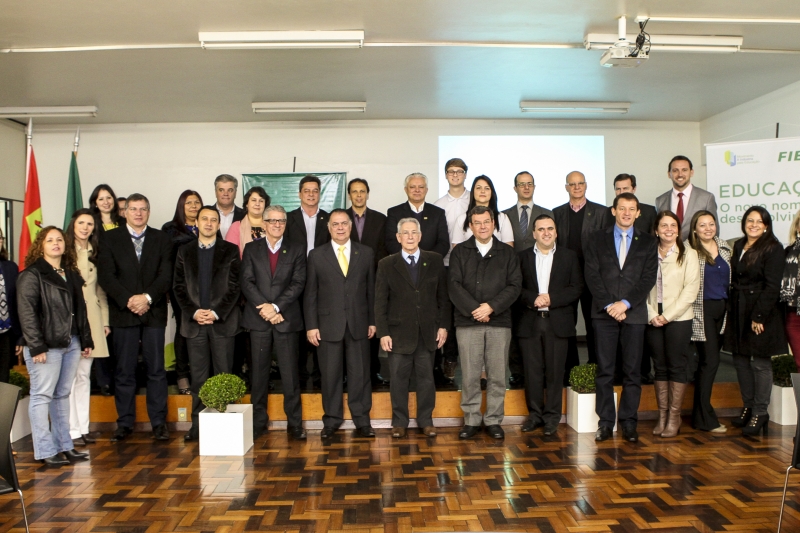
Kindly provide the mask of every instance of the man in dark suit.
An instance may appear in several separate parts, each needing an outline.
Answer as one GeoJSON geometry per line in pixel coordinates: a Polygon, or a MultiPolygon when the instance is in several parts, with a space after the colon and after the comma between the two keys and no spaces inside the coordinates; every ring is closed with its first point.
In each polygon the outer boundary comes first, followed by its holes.
{"type": "Polygon", "coordinates": [[[306,432],[302,425],[302,412],[298,363],[298,333],[303,331],[302,309],[300,304],[306,280],[306,247],[301,243],[286,241],[284,234],[287,218],[285,210],[280,205],[272,205],[265,210],[266,238],[246,244],[242,261],[242,292],[246,300],[242,322],[242,326],[250,330],[251,347],[253,364],[251,402],[254,406],[253,428],[255,436],[259,436],[267,430],[268,418],[267,406],[272,347],[274,346],[281,375],[288,434],[296,439],[306,439],[306,432]]]}
{"type": "Polygon", "coordinates": [[[199,438],[199,414],[205,407],[198,395],[200,388],[211,375],[232,372],[235,337],[239,329],[240,312],[238,303],[240,295],[239,276],[240,263],[237,246],[218,238],[219,222],[220,215],[214,206],[204,206],[198,213],[197,218],[199,233],[198,238],[180,247],[176,256],[173,285],[176,303],[182,309],[180,331],[186,339],[191,373],[192,409],[192,427],[183,439],[189,441],[199,438]]]}
{"type": "Polygon", "coordinates": [[[115,400],[118,417],[118,426],[112,437],[113,442],[124,440],[132,433],[135,420],[136,372],[140,343],[147,376],[147,408],[155,439],[168,440],[169,436],[166,424],[167,406],[167,382],[164,361],[164,345],[167,320],[167,292],[171,285],[173,272],[172,255],[172,241],[166,234],[147,225],[150,212],[149,200],[141,194],[132,194],[127,198],[126,217],[127,224],[104,233],[99,255],[98,279],[109,299],[109,321],[112,328],[116,360],[115,383],[115,400]]]}
{"type": "Polygon", "coordinates": [[[575,335],[575,324],[572,307],[582,294],[584,282],[575,252],[563,247],[556,248],[557,230],[552,216],[545,214],[538,216],[533,222],[536,243],[533,248],[519,253],[522,276],[522,289],[520,299],[522,310],[517,329],[517,334],[524,361],[526,388],[526,399],[529,415],[522,427],[523,432],[531,431],[543,425],[545,435],[554,435],[561,420],[563,384],[568,338],[575,335]]]}
{"type": "MultiPolygon", "coordinates": [[[[348,192],[351,202],[351,206],[347,211],[351,219],[352,226],[351,237],[353,241],[369,246],[375,254],[376,268],[379,261],[387,255],[385,245],[385,232],[386,216],[381,213],[368,208],[367,203],[370,191],[368,182],[360,178],[355,178],[348,183],[348,192]]],[[[379,358],[380,344],[378,337],[374,336],[370,341],[370,374],[373,387],[389,385],[389,381],[380,374],[381,367],[379,358]]]]}
{"type": "Polygon", "coordinates": [[[370,247],[350,240],[351,223],[348,213],[342,209],[334,209],[328,221],[332,242],[314,249],[309,255],[304,300],[304,313],[307,338],[311,344],[319,347],[319,358],[322,374],[323,429],[320,436],[324,439],[332,437],[343,421],[343,388],[342,381],[343,357],[346,361],[348,380],[348,405],[358,432],[362,437],[374,437],[375,433],[370,422],[370,411],[372,404],[372,390],[369,375],[369,341],[376,333],[374,310],[375,272],[374,253],[370,247]]]}
{"type": "MultiPolygon", "coordinates": [[[[654,234],[654,226],[657,213],[655,207],[651,205],[640,203],[639,215],[634,224],[635,228],[643,233],[654,234]]],[[[614,178],[614,183],[615,197],[622,193],[630,193],[635,195],[637,186],[635,176],[631,174],[627,174],[623,173],[618,175],[614,178]]],[[[605,227],[610,227],[614,225],[616,221],[612,211],[612,207],[607,208],[605,227]]]]}
{"type": "MultiPolygon", "coordinates": [[[[584,257],[583,250],[592,234],[596,231],[604,227],[606,206],[590,201],[586,198],[587,185],[585,176],[580,172],[574,171],[567,174],[565,187],[569,195],[569,202],[553,209],[553,213],[558,232],[557,245],[574,251],[578,256],[579,263],[583,272],[584,257]]],[[[580,300],[580,307],[584,319],[589,363],[596,363],[596,345],[591,320],[592,295],[586,286],[580,300]]],[[[578,355],[576,338],[574,336],[569,339],[565,376],[569,376],[570,370],[580,363],[578,355]]],[[[578,305],[574,304],[574,318],[577,324],[578,305]]]]}
{"type": "Polygon", "coordinates": [[[397,238],[402,247],[401,253],[392,255],[379,263],[376,279],[375,310],[378,337],[384,350],[388,353],[392,377],[391,390],[393,438],[403,438],[406,434],[409,421],[408,404],[410,378],[413,370],[416,378],[417,422],[423,434],[429,437],[437,435],[432,419],[436,393],[433,370],[434,351],[444,345],[451,316],[451,310],[447,289],[447,280],[442,257],[433,252],[420,251],[419,244],[421,233],[419,221],[414,218],[400,220],[397,238]]]}
{"type": "Polygon", "coordinates": [[[391,254],[400,253],[401,247],[396,238],[397,223],[402,219],[412,217],[420,221],[422,234],[420,249],[438,253],[443,257],[450,251],[450,244],[445,211],[441,208],[424,201],[428,190],[428,181],[426,175],[419,173],[412,173],[405,178],[405,191],[407,195],[408,201],[388,209],[385,233],[385,244],[387,252],[391,254]]]}
{"type": "Polygon", "coordinates": [[[238,180],[230,174],[223,174],[216,177],[214,183],[216,202],[215,206],[220,215],[220,233],[223,239],[224,239],[232,223],[243,219],[245,215],[245,209],[235,205],[235,199],[238,188],[238,180]]]}
{"type": "Polygon", "coordinates": [[[0,301],[0,347],[0,382],[8,383],[9,377],[9,372],[11,365],[11,357],[13,353],[18,356],[22,354],[22,346],[17,346],[18,339],[22,336],[17,310],[16,285],[19,271],[17,265],[9,260],[3,233],[0,229],[0,273],[2,274],[5,300],[0,301]]]}
{"type": "Polygon", "coordinates": [[[611,437],[615,422],[618,418],[625,440],[637,442],[638,409],[641,393],[640,372],[645,330],[648,319],[646,298],[656,281],[658,267],[656,238],[635,229],[634,223],[638,215],[638,199],[631,193],[622,193],[615,198],[613,206],[616,221],[613,227],[596,232],[586,244],[584,274],[586,283],[593,295],[592,319],[597,341],[596,410],[600,420],[595,440],[602,441],[611,437]],[[618,341],[622,345],[623,385],[618,414],[614,404],[613,381],[618,341]]]}
{"type": "MultiPolygon", "coordinates": [[[[658,212],[669,210],[676,214],[681,224],[681,239],[685,241],[689,237],[691,221],[695,213],[702,210],[706,210],[714,214],[717,219],[717,207],[714,194],[691,184],[691,180],[694,174],[692,162],[687,156],[678,155],[672,158],[668,166],[668,176],[674,187],[656,198],[655,207],[658,212]]],[[[719,236],[719,224],[716,231],[719,236]]]]}

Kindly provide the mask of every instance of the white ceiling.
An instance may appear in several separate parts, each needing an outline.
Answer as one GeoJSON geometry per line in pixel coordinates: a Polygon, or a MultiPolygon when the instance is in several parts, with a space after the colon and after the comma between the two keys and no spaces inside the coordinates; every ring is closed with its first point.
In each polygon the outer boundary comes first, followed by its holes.
{"type": "MultiPolygon", "coordinates": [[[[203,0],[71,1],[0,0],[0,49],[11,48],[154,44],[188,44],[197,48],[108,51],[0,54],[0,106],[97,105],[100,113],[94,119],[58,119],[50,122],[114,123],[248,121],[313,119],[482,118],[531,118],[519,112],[519,100],[613,100],[633,102],[629,114],[609,118],[698,121],[800,79],[800,54],[746,53],[723,54],[655,52],[644,66],[634,69],[606,69],[599,66],[601,52],[582,49],[542,49],[463,47],[371,47],[337,50],[202,50],[199,46],[197,31],[364,29],[366,42],[435,42],[581,43],[586,32],[615,33],[617,16],[629,16],[628,32],[633,33],[635,15],[782,18],[800,18],[799,0],[751,1],[627,0],[427,0],[203,0]],[[367,113],[253,115],[251,101],[367,100],[367,113]]],[[[800,25],[748,25],[651,23],[646,28],[652,34],[743,35],[745,49],[800,49],[800,25]]]]}

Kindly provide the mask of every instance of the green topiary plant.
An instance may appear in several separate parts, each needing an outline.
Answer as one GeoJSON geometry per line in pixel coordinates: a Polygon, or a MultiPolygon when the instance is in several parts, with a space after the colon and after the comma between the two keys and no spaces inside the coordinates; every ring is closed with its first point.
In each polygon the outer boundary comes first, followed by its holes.
{"type": "Polygon", "coordinates": [[[791,374],[798,371],[795,361],[792,355],[780,355],[772,357],[773,381],[774,384],[781,387],[792,387],[791,374]]]}
{"type": "Polygon", "coordinates": [[[237,376],[230,374],[223,373],[214,376],[208,379],[199,390],[199,397],[203,404],[220,412],[225,412],[229,404],[238,403],[246,393],[246,386],[244,381],[237,376]]]}
{"type": "Polygon", "coordinates": [[[580,393],[596,393],[596,384],[595,382],[597,366],[596,364],[584,364],[572,368],[569,377],[569,383],[574,391],[580,393]]]}
{"type": "Polygon", "coordinates": [[[29,396],[30,392],[30,382],[28,378],[15,370],[11,369],[9,372],[9,384],[22,388],[21,397],[29,396]]]}

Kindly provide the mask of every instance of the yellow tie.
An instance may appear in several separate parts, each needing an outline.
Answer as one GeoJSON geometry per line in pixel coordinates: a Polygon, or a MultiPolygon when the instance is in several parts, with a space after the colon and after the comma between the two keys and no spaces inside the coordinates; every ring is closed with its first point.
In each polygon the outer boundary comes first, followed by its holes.
{"type": "Polygon", "coordinates": [[[347,259],[344,254],[345,246],[339,246],[338,260],[341,270],[346,277],[348,270],[348,263],[347,259]]]}

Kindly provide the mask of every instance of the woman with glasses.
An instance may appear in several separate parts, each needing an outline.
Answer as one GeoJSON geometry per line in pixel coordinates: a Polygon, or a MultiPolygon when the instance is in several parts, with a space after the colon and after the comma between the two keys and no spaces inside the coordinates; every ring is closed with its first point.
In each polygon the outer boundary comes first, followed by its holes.
{"type": "Polygon", "coordinates": [[[233,222],[226,235],[225,240],[239,246],[240,258],[243,254],[245,246],[250,242],[264,238],[266,230],[264,223],[262,219],[266,209],[270,204],[270,197],[263,188],[259,186],[255,186],[248,190],[244,197],[244,202],[245,216],[241,221],[233,222]]]}
{"type": "Polygon", "coordinates": [[[18,275],[18,265],[9,259],[3,232],[0,229],[0,382],[9,382],[9,371],[12,365],[12,353],[18,357],[22,355],[22,346],[18,346],[21,333],[17,310],[16,288],[18,275]]]}
{"type": "Polygon", "coordinates": [[[451,240],[453,246],[465,241],[473,235],[466,215],[476,206],[488,207],[494,213],[495,227],[494,235],[500,241],[513,247],[514,243],[513,229],[507,215],[499,211],[497,207],[497,195],[491,179],[487,176],[483,175],[474,178],[470,195],[470,201],[467,211],[456,219],[451,240]]]}

